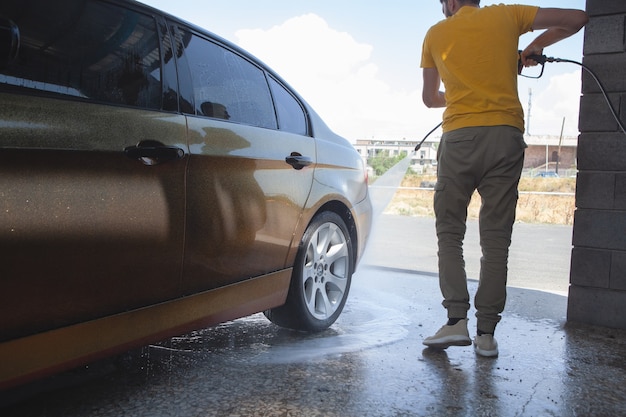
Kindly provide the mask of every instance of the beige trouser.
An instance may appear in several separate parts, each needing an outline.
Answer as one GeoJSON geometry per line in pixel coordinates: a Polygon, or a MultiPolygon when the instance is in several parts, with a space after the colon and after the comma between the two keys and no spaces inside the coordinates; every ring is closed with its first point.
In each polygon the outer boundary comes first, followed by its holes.
{"type": "Polygon", "coordinates": [[[518,185],[523,165],[525,144],[522,133],[518,129],[508,126],[464,128],[444,133],[438,151],[438,177],[435,189],[434,205],[438,246],[440,287],[444,298],[443,305],[447,310],[449,318],[465,318],[470,307],[463,253],[463,242],[466,230],[467,208],[474,190],[478,190],[482,200],[479,218],[480,244],[482,251],[479,286],[474,299],[478,329],[485,332],[493,332],[500,318],[505,305],[508,255],[518,196],[518,185]]]}

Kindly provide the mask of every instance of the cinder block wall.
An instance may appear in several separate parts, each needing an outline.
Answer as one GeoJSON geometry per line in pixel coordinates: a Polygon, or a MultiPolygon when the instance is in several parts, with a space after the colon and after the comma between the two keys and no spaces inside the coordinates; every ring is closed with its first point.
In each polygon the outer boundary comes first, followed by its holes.
{"type": "MultiPolygon", "coordinates": [[[[583,71],[583,94],[580,107],[578,158],[578,174],[573,235],[573,244],[568,305],[568,320],[615,328],[626,328],[626,136],[621,132],[593,78],[583,71]]],[[[622,121],[626,119],[626,0],[587,0],[587,12],[591,19],[585,30],[584,57],[583,63],[594,71],[605,87],[612,103],[622,121]]]]}

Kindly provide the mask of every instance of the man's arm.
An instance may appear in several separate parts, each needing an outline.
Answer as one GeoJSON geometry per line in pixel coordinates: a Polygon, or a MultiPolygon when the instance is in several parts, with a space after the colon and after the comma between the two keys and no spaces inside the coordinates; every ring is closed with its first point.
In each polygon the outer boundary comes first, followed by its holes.
{"type": "Polygon", "coordinates": [[[526,66],[537,65],[535,61],[526,59],[530,55],[542,55],[544,48],[562,40],[576,33],[590,20],[583,10],[551,8],[539,8],[532,26],[533,30],[537,30],[548,29],[532,41],[521,54],[522,63],[526,66]]]}
{"type": "Polygon", "coordinates": [[[446,107],[446,102],[444,92],[440,91],[441,79],[437,69],[435,68],[423,68],[423,91],[422,96],[424,104],[429,108],[442,107],[446,107]]]}

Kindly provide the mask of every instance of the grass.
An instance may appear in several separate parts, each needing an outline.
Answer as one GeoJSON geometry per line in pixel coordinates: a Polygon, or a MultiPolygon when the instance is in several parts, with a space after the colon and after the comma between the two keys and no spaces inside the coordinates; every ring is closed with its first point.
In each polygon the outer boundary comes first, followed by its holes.
{"type": "MultiPolygon", "coordinates": [[[[575,197],[571,195],[548,195],[536,193],[575,193],[576,178],[525,178],[521,179],[519,187],[520,195],[517,206],[516,221],[530,223],[538,223],[572,225],[575,207],[575,197]]],[[[399,189],[384,213],[414,216],[434,216],[433,207],[433,190],[399,189]]],[[[409,170],[402,183],[401,187],[420,187],[423,182],[435,182],[436,178],[432,176],[424,176],[413,173],[409,170]]],[[[468,218],[477,218],[480,206],[480,196],[475,192],[468,208],[468,218]]]]}

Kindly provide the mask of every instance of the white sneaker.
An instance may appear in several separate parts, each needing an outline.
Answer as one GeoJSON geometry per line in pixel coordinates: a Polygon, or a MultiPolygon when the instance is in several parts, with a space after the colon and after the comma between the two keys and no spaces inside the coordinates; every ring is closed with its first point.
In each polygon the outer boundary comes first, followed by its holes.
{"type": "Polygon", "coordinates": [[[451,346],[468,346],[472,344],[471,339],[469,336],[467,325],[469,319],[463,319],[454,325],[445,325],[439,329],[439,331],[434,335],[426,338],[423,342],[423,344],[431,348],[438,349],[446,349],[451,346]]]}
{"type": "Polygon", "coordinates": [[[490,334],[485,334],[480,336],[477,335],[474,340],[474,349],[477,354],[482,356],[489,357],[493,357],[498,356],[498,345],[496,340],[494,336],[490,334]]]}

